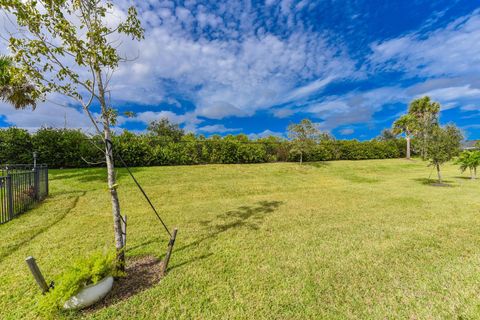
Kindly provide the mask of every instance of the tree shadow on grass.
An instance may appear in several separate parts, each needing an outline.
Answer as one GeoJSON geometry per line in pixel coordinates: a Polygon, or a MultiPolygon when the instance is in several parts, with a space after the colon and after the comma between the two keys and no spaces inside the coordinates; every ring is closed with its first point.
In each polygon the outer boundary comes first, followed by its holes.
{"type": "MultiPolygon", "coordinates": [[[[119,302],[150,288],[156,284],[161,280],[162,276],[161,270],[162,264],[161,260],[151,256],[144,256],[146,257],[134,258],[127,262],[127,277],[119,279],[114,284],[112,291],[100,302],[84,310],[84,314],[93,313],[105,307],[119,302]]],[[[203,237],[179,248],[173,248],[174,253],[184,250],[197,245],[209,239],[214,238],[220,234],[235,228],[246,227],[256,230],[259,228],[259,224],[265,219],[266,215],[275,211],[283,202],[279,201],[262,201],[253,206],[242,206],[238,208],[216,216],[214,219],[200,222],[203,225],[209,228],[210,232],[203,237]]],[[[170,271],[201,260],[209,258],[214,253],[207,253],[173,265],[167,270],[170,271]]],[[[157,241],[158,237],[127,249],[130,250],[144,246],[157,241]]]]}
{"type": "MultiPolygon", "coordinates": [[[[59,170],[51,174],[51,180],[69,180],[71,179],[76,181],[85,183],[88,182],[92,182],[107,183],[107,173],[106,168],[86,168],[84,169],[65,169],[66,172],[62,172],[62,170],[59,170]]],[[[128,172],[123,168],[119,168],[116,171],[116,177],[118,181],[118,179],[129,178],[128,172]]],[[[133,174],[135,174],[145,170],[144,168],[130,168],[133,174]]]]}
{"type": "Polygon", "coordinates": [[[193,263],[197,263],[201,260],[208,258],[214,254],[212,253],[208,253],[198,256],[194,257],[188,260],[175,264],[174,264],[168,268],[168,271],[173,271],[171,270],[176,269],[188,264],[193,263]]]}
{"type": "MultiPolygon", "coordinates": [[[[260,224],[268,214],[274,212],[284,202],[280,201],[262,201],[252,206],[242,206],[234,210],[231,210],[218,215],[212,220],[199,221],[201,225],[208,228],[209,232],[204,236],[190,243],[178,248],[174,248],[174,251],[181,251],[197,245],[207,240],[214,238],[220,234],[235,228],[247,227],[253,230],[257,230],[260,224]]],[[[157,237],[128,248],[128,250],[132,250],[143,247],[161,240],[163,237],[157,237]]]]}
{"type": "Polygon", "coordinates": [[[322,161],[320,162],[305,162],[304,165],[306,165],[318,168],[323,168],[328,166],[331,164],[328,162],[322,161]]]}
{"type": "Polygon", "coordinates": [[[33,232],[29,234],[29,236],[24,239],[20,241],[7,246],[0,254],[0,261],[6,258],[21,248],[22,246],[38,237],[40,235],[44,233],[54,226],[63,220],[72,210],[76,208],[77,205],[80,198],[86,195],[86,191],[80,193],[80,195],[73,197],[74,199],[71,205],[65,209],[63,213],[57,216],[55,220],[54,220],[49,224],[45,226],[32,228],[33,232]]]}
{"type": "Polygon", "coordinates": [[[342,178],[350,182],[357,183],[371,183],[369,184],[378,183],[382,181],[382,180],[377,178],[373,178],[369,177],[361,176],[351,173],[347,174],[345,174],[341,175],[342,178]]]}
{"type": "Polygon", "coordinates": [[[65,172],[58,171],[54,173],[50,174],[50,181],[63,180],[74,180],[80,182],[107,182],[107,176],[104,170],[97,169],[99,170],[93,169],[78,169],[73,172],[69,170],[65,172]]]}
{"type": "Polygon", "coordinates": [[[175,249],[175,251],[181,251],[197,245],[207,240],[215,238],[219,235],[230,230],[245,227],[254,230],[258,230],[259,226],[268,215],[278,209],[283,203],[282,201],[262,201],[252,206],[242,206],[234,210],[230,210],[225,213],[217,215],[214,219],[210,220],[200,221],[200,225],[207,227],[209,231],[205,236],[179,248],[175,249]]]}
{"type": "Polygon", "coordinates": [[[167,239],[168,235],[162,237],[161,236],[155,237],[136,245],[132,246],[127,246],[127,251],[129,251],[144,247],[150,244],[162,241],[167,239]]]}
{"type": "Polygon", "coordinates": [[[416,178],[412,180],[414,180],[424,185],[436,187],[454,187],[453,183],[449,180],[445,180],[441,183],[439,183],[437,179],[423,178],[416,178]]]}
{"type": "Polygon", "coordinates": [[[457,177],[453,177],[457,179],[468,180],[475,181],[478,179],[472,179],[469,175],[468,177],[466,176],[455,176],[457,177]]]}

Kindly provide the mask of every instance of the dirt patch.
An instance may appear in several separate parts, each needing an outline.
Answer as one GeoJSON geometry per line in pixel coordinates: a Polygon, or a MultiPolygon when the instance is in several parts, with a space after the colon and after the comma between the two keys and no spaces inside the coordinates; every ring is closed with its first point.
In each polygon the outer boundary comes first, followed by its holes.
{"type": "Polygon", "coordinates": [[[83,310],[84,313],[90,313],[95,312],[103,308],[116,303],[122,301],[155,285],[159,282],[162,277],[161,270],[162,262],[152,256],[145,256],[133,259],[127,260],[126,277],[115,280],[112,290],[109,293],[105,298],[94,305],[83,310]]]}

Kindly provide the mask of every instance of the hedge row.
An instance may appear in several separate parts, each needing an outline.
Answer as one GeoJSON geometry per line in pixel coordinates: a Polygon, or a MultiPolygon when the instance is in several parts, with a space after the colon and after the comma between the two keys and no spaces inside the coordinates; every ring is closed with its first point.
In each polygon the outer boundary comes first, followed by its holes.
{"type": "MultiPolygon", "coordinates": [[[[250,140],[244,135],[222,137],[218,136],[207,138],[190,134],[185,135],[180,142],[169,141],[161,137],[150,134],[138,135],[127,131],[113,137],[114,152],[121,156],[129,166],[178,165],[217,163],[257,163],[281,161],[298,161],[299,155],[291,152],[291,142],[277,137],[271,137],[255,140],[250,140]]],[[[66,168],[96,166],[104,165],[102,157],[100,139],[91,139],[79,130],[44,128],[32,134],[25,130],[14,128],[0,129],[0,163],[32,163],[32,151],[37,151],[40,162],[46,163],[53,168],[66,168]]],[[[405,142],[402,138],[385,141],[374,140],[361,142],[356,140],[326,140],[314,145],[304,156],[305,161],[346,160],[396,158],[404,156],[405,142]]]]}

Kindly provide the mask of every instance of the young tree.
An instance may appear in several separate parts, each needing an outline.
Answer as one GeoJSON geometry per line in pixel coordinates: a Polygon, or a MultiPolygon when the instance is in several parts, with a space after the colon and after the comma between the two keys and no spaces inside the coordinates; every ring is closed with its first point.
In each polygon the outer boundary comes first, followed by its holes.
{"type": "Polygon", "coordinates": [[[23,109],[30,106],[34,109],[36,106],[36,99],[38,99],[38,93],[33,86],[24,75],[16,71],[15,67],[11,58],[6,56],[0,56],[0,99],[12,105],[16,109],[23,109]]]}
{"type": "Polygon", "coordinates": [[[433,130],[438,126],[439,115],[440,109],[440,103],[431,101],[430,97],[426,96],[421,98],[416,99],[411,102],[409,107],[408,114],[413,116],[416,120],[417,123],[415,135],[418,140],[419,145],[422,159],[427,159],[427,153],[429,136],[431,135],[433,130]]]}
{"type": "Polygon", "coordinates": [[[73,99],[79,103],[97,131],[105,140],[105,154],[108,177],[108,188],[111,196],[117,263],[118,268],[123,269],[125,260],[121,227],[121,216],[114,167],[113,152],[111,142],[111,125],[115,122],[117,111],[111,106],[109,96],[110,92],[108,86],[113,72],[124,59],[117,52],[118,40],[122,35],[137,40],[143,39],[143,30],[137,17],[137,12],[134,7],[130,7],[124,21],[113,25],[112,21],[117,21],[117,17],[112,15],[114,7],[112,0],[0,0],[0,7],[15,16],[19,28],[18,32],[9,35],[9,46],[17,66],[15,76],[24,75],[33,82],[38,94],[46,94],[50,92],[57,92],[73,99]],[[100,116],[98,120],[91,108],[95,102],[100,106],[100,116]]]}
{"type": "Polygon", "coordinates": [[[440,168],[441,165],[451,160],[459,153],[463,136],[459,129],[453,125],[448,125],[443,128],[438,126],[432,129],[428,142],[426,150],[427,152],[428,159],[432,165],[436,168],[438,176],[439,183],[442,183],[442,178],[440,168]]]}
{"type": "Polygon", "coordinates": [[[392,128],[393,133],[397,135],[400,134],[404,134],[406,139],[407,145],[406,154],[406,158],[409,159],[411,158],[411,139],[413,134],[417,127],[417,123],[416,118],[409,114],[402,116],[393,123],[393,130],[392,128]]]}
{"type": "Polygon", "coordinates": [[[293,146],[290,152],[294,152],[300,155],[300,164],[304,163],[303,162],[303,158],[304,154],[310,150],[318,139],[321,138],[321,133],[319,129],[308,119],[303,119],[300,123],[296,124],[292,124],[288,126],[288,137],[292,140],[293,146]]]}
{"type": "Polygon", "coordinates": [[[462,173],[466,171],[466,169],[469,169],[470,173],[471,179],[476,179],[476,176],[477,168],[480,164],[480,151],[476,150],[472,151],[465,151],[460,154],[455,163],[460,166],[460,169],[462,173]]]}

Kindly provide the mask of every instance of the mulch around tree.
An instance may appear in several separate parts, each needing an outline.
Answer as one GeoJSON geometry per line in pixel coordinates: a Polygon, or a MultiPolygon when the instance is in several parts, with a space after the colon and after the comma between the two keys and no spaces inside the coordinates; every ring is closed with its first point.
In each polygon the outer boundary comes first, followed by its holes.
{"type": "Polygon", "coordinates": [[[162,262],[153,256],[145,256],[134,259],[127,260],[126,277],[117,279],[114,282],[113,287],[106,297],[97,303],[83,310],[84,313],[91,313],[119,302],[127,299],[157,284],[162,278],[161,270],[162,262]]]}

